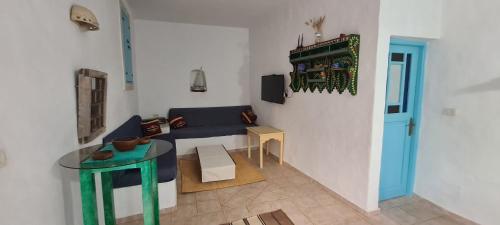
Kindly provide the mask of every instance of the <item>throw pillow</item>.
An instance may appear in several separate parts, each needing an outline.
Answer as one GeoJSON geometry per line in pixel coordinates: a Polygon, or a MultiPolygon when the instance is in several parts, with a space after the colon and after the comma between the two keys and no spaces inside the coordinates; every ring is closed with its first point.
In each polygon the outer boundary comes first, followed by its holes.
{"type": "Polygon", "coordinates": [[[254,114],[252,110],[245,110],[247,111],[243,111],[241,114],[242,121],[246,124],[251,125],[249,124],[254,124],[257,118],[257,115],[254,114]]]}
{"type": "Polygon", "coordinates": [[[143,135],[146,137],[151,137],[162,133],[160,125],[160,121],[158,119],[154,119],[146,122],[141,123],[141,127],[143,132],[143,135]]]}
{"type": "Polygon", "coordinates": [[[169,124],[172,129],[177,129],[182,128],[187,126],[187,122],[185,120],[183,116],[180,115],[172,117],[169,121],[169,124]]]}

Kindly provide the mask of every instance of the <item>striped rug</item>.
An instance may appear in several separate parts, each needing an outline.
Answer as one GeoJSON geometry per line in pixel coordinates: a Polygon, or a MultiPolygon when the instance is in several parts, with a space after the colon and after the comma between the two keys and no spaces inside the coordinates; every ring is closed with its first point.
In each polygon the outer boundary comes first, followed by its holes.
{"type": "Polygon", "coordinates": [[[281,209],[273,212],[270,212],[247,218],[232,222],[233,223],[221,224],[224,225],[294,225],[293,223],[284,212],[281,209]]]}

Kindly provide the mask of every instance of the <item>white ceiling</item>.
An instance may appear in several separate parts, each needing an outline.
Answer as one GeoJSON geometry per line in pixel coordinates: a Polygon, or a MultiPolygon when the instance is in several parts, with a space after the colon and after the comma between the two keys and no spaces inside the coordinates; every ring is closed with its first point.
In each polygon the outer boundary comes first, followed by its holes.
{"type": "Polygon", "coordinates": [[[131,8],[135,18],[140,19],[154,20],[208,25],[228,26],[237,27],[251,27],[252,21],[269,12],[283,4],[286,4],[287,0],[126,0],[131,8]]]}

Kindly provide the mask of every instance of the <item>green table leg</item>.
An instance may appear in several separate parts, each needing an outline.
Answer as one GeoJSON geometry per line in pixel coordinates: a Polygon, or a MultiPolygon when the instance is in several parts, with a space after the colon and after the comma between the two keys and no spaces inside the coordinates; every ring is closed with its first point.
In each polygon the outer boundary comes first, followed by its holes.
{"type": "Polygon", "coordinates": [[[116,225],[115,215],[114,204],[113,185],[112,178],[112,173],[110,172],[103,172],[102,174],[101,172],[102,188],[103,196],[104,210],[105,224],[108,225],[116,225]]]}
{"type": "Polygon", "coordinates": [[[82,205],[83,219],[84,225],[98,225],[97,210],[96,198],[95,183],[94,175],[91,171],[87,170],[80,170],[80,179],[81,197],[82,205]]]}
{"type": "Polygon", "coordinates": [[[152,174],[151,161],[144,161],[146,162],[142,162],[140,167],[141,169],[142,191],[143,205],[144,225],[154,225],[155,217],[154,209],[152,185],[152,174]]]}
{"type": "Polygon", "coordinates": [[[157,172],[158,174],[157,165],[157,160],[155,159],[153,159],[151,163],[152,173],[152,183],[153,199],[153,203],[154,215],[155,225],[159,225],[160,224],[159,219],[159,209],[158,190],[158,177],[157,172]]]}

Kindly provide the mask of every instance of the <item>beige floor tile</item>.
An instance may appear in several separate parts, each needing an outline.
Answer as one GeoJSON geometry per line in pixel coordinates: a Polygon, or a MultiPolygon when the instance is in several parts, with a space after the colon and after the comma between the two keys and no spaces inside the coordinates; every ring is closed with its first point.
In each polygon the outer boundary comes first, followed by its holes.
{"type": "Polygon", "coordinates": [[[202,215],[196,216],[194,220],[197,225],[219,225],[227,222],[227,220],[223,212],[221,211],[217,212],[215,212],[202,215]]]}
{"type": "Polygon", "coordinates": [[[171,225],[173,224],[172,219],[172,213],[170,213],[166,214],[160,215],[160,224],[163,225],[171,225]]]}
{"type": "Polygon", "coordinates": [[[232,187],[220,189],[219,188],[216,192],[218,197],[221,203],[223,203],[234,197],[242,188],[241,186],[235,186],[237,187],[232,187]]]}
{"type": "Polygon", "coordinates": [[[228,200],[227,201],[222,203],[222,207],[225,208],[239,208],[243,206],[246,206],[250,201],[251,203],[251,199],[246,198],[244,197],[238,196],[233,198],[232,198],[228,200]]]}
{"type": "Polygon", "coordinates": [[[300,175],[296,175],[288,177],[289,182],[295,185],[299,186],[311,183],[311,180],[308,178],[304,176],[300,175]]]}
{"type": "Polygon", "coordinates": [[[443,216],[431,219],[417,224],[420,225],[471,225],[475,223],[473,223],[465,220],[461,218],[454,218],[454,216],[444,215],[446,216],[443,216]]]}
{"type": "Polygon", "coordinates": [[[217,193],[214,189],[214,191],[208,191],[198,192],[194,195],[196,195],[196,200],[199,201],[213,200],[217,200],[218,198],[217,193]]]}
{"type": "Polygon", "coordinates": [[[273,204],[274,204],[274,208],[279,209],[281,209],[286,212],[284,213],[293,212],[300,212],[299,208],[294,204],[294,202],[289,199],[281,199],[283,200],[274,201],[273,204]]]}
{"type": "Polygon", "coordinates": [[[399,207],[403,210],[417,219],[417,222],[425,221],[434,218],[441,216],[445,214],[446,213],[437,207],[427,202],[421,201],[419,201],[412,204],[407,204],[399,207]]]}
{"type": "Polygon", "coordinates": [[[180,219],[194,217],[196,214],[196,205],[194,204],[186,204],[188,205],[183,205],[177,206],[177,208],[172,213],[172,218],[178,220],[180,219]]]}
{"type": "Polygon", "coordinates": [[[297,187],[293,185],[294,186],[291,186],[281,187],[281,189],[286,196],[289,197],[295,197],[302,196],[306,193],[303,192],[297,187]]]}
{"type": "Polygon", "coordinates": [[[224,208],[223,211],[227,219],[227,222],[231,222],[245,218],[250,216],[250,214],[245,204],[244,206],[235,208],[224,208]]]}
{"type": "Polygon", "coordinates": [[[193,216],[194,217],[184,218],[173,218],[172,221],[172,225],[197,225],[197,218],[193,216]]]}
{"type": "Polygon", "coordinates": [[[264,202],[271,201],[277,201],[285,198],[281,193],[270,191],[272,190],[265,190],[257,196],[252,200],[252,203],[264,202]]]}
{"type": "Polygon", "coordinates": [[[375,225],[400,225],[387,216],[381,213],[375,213],[377,214],[367,215],[365,218],[370,224],[375,225]]]}
{"type": "Polygon", "coordinates": [[[322,206],[326,206],[342,204],[343,203],[339,200],[330,195],[325,193],[320,193],[322,194],[318,194],[312,195],[312,198],[322,206]]]}
{"type": "MultiPolygon", "coordinates": [[[[220,224],[279,209],[283,210],[292,220],[297,225],[415,225],[477,225],[468,221],[455,217],[429,202],[417,196],[399,198],[379,203],[382,212],[369,215],[362,215],[340,199],[333,192],[294,168],[287,165],[280,166],[275,157],[265,156],[262,172],[266,178],[266,181],[252,184],[209,191],[192,194],[179,194],[177,210],[161,216],[161,225],[201,225],[220,224]]],[[[257,167],[259,163],[258,150],[253,150],[250,162],[257,167]]],[[[143,221],[134,221],[122,225],[141,225],[143,221]]],[[[247,151],[240,151],[231,154],[240,154],[246,157],[247,151]]],[[[180,192],[180,177],[177,181],[177,187],[180,192]]]]}
{"type": "Polygon", "coordinates": [[[417,202],[421,199],[416,196],[412,196],[410,197],[402,197],[389,200],[381,202],[379,205],[379,207],[383,209],[386,208],[390,208],[397,207],[409,204],[412,204],[417,202]]]}
{"type": "Polygon", "coordinates": [[[371,225],[366,220],[361,217],[355,217],[344,220],[337,225],[371,225]]]}
{"type": "Polygon", "coordinates": [[[299,212],[295,212],[289,213],[290,212],[285,212],[287,215],[292,221],[295,225],[313,225],[313,224],[303,213],[299,212]]]}
{"type": "Polygon", "coordinates": [[[273,202],[260,202],[256,203],[252,203],[247,205],[247,208],[251,216],[256,215],[272,211],[277,209],[273,202]]]}
{"type": "Polygon", "coordinates": [[[206,201],[197,201],[196,206],[198,215],[202,215],[204,214],[217,212],[222,210],[222,208],[219,201],[217,200],[208,200],[206,201]]]}
{"type": "Polygon", "coordinates": [[[398,207],[393,207],[395,208],[384,209],[383,208],[382,213],[391,219],[395,222],[401,225],[409,225],[414,224],[418,222],[418,219],[415,217],[409,214],[398,207]]]}
{"type": "Polygon", "coordinates": [[[123,223],[119,223],[119,225],[143,225],[143,221],[139,220],[135,220],[137,221],[130,221],[123,223]]]}
{"type": "Polygon", "coordinates": [[[336,211],[329,207],[323,207],[319,206],[321,207],[309,208],[303,210],[305,216],[315,225],[329,225],[336,224],[340,223],[343,218],[339,218],[339,214],[335,212],[336,211]]]}
{"type": "Polygon", "coordinates": [[[258,188],[246,187],[237,193],[238,198],[239,197],[248,198],[252,199],[258,196],[263,190],[258,188]]]}
{"type": "Polygon", "coordinates": [[[187,194],[178,194],[177,199],[177,205],[179,205],[194,204],[196,201],[195,194],[193,193],[189,193],[187,194]]]}
{"type": "Polygon", "coordinates": [[[276,176],[278,177],[271,178],[267,178],[268,182],[279,187],[289,186],[292,185],[288,178],[281,176],[276,176]]]}
{"type": "Polygon", "coordinates": [[[303,211],[309,208],[313,208],[321,206],[320,205],[317,201],[310,197],[306,196],[298,196],[300,197],[293,198],[291,199],[296,206],[301,210],[303,211]]]}
{"type": "Polygon", "coordinates": [[[303,176],[305,175],[301,173],[295,169],[287,166],[283,166],[281,169],[280,173],[284,176],[286,177],[297,176],[303,176]]]}

